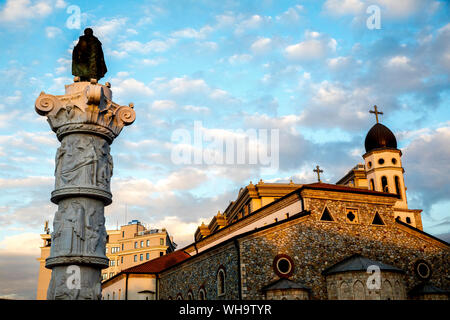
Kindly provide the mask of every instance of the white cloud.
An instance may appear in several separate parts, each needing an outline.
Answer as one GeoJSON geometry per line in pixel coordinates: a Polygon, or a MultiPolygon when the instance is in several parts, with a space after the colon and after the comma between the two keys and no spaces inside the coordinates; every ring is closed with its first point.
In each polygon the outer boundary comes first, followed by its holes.
{"type": "Polygon", "coordinates": [[[303,11],[304,9],[305,8],[301,5],[297,5],[295,6],[290,8],[277,17],[276,15],[276,20],[279,21],[287,23],[294,23],[299,21],[300,17],[299,12],[303,11]]]}
{"type": "Polygon", "coordinates": [[[65,8],[67,5],[67,3],[63,0],[57,0],[55,4],[55,7],[59,9],[65,8]]]}
{"type": "Polygon", "coordinates": [[[155,66],[158,65],[167,61],[167,59],[160,57],[153,59],[148,59],[146,58],[141,61],[143,65],[151,66],[155,66]]]}
{"type": "Polygon", "coordinates": [[[153,102],[152,107],[153,109],[158,110],[167,110],[176,108],[176,102],[171,100],[157,100],[153,102]]]}
{"type": "Polygon", "coordinates": [[[211,217],[204,218],[200,218],[195,221],[186,222],[181,220],[178,216],[167,216],[162,219],[157,221],[152,224],[157,228],[166,228],[170,235],[174,237],[174,240],[177,244],[179,249],[193,242],[194,240],[194,234],[198,227],[203,221],[207,224],[211,217]]]}
{"type": "Polygon", "coordinates": [[[366,8],[363,2],[359,0],[327,0],[324,4],[324,8],[327,13],[338,16],[345,15],[350,15],[348,14],[355,15],[360,13],[366,8]]]}
{"type": "Polygon", "coordinates": [[[46,31],[46,36],[49,38],[54,38],[59,35],[62,34],[62,30],[59,28],[50,26],[45,29],[46,31]]]}
{"type": "Polygon", "coordinates": [[[125,79],[121,78],[115,78],[111,80],[111,81],[115,95],[119,96],[119,99],[123,99],[125,97],[136,98],[153,96],[154,92],[151,88],[142,82],[133,78],[129,78],[125,79]]]}
{"type": "Polygon", "coordinates": [[[236,54],[232,56],[231,55],[228,59],[228,62],[233,65],[237,64],[246,63],[251,61],[253,57],[251,55],[247,54],[236,54]]]}
{"type": "Polygon", "coordinates": [[[99,22],[92,27],[95,35],[103,42],[108,42],[115,39],[123,30],[127,22],[127,18],[115,18],[109,19],[101,18],[99,22]]]}
{"type": "Polygon", "coordinates": [[[210,33],[214,31],[214,30],[211,26],[207,25],[198,30],[196,30],[192,28],[188,28],[176,31],[172,33],[171,34],[172,37],[177,38],[188,38],[203,39],[207,37],[210,33]]]}
{"type": "Polygon", "coordinates": [[[209,108],[205,107],[189,105],[185,105],[187,106],[183,106],[183,109],[187,111],[194,112],[209,112],[210,110],[209,108]]]}
{"type": "Polygon", "coordinates": [[[126,41],[119,43],[119,47],[123,50],[130,53],[137,52],[143,54],[147,54],[151,52],[165,52],[175,44],[178,40],[170,38],[166,40],[160,40],[154,39],[148,42],[144,43],[137,41],[126,41]]]}
{"type": "Polygon", "coordinates": [[[269,38],[260,38],[251,44],[251,50],[255,53],[262,54],[260,53],[265,53],[271,49],[272,40],[269,38]]]}
{"type": "Polygon", "coordinates": [[[0,242],[0,254],[14,254],[31,255],[35,255],[36,257],[40,255],[40,246],[42,246],[42,241],[38,233],[32,233],[28,232],[10,236],[5,236],[0,242]]]}
{"type": "Polygon", "coordinates": [[[308,40],[286,47],[285,52],[289,59],[298,60],[309,60],[322,58],[325,54],[326,50],[324,45],[321,41],[317,40],[308,40]]]}
{"type": "Polygon", "coordinates": [[[25,178],[0,178],[0,189],[24,188],[33,188],[43,186],[48,186],[54,184],[54,177],[30,176],[25,178]]]}
{"type": "Polygon", "coordinates": [[[285,48],[285,53],[288,58],[294,60],[299,60],[306,61],[324,58],[327,54],[336,51],[337,45],[337,41],[333,38],[330,37],[325,34],[310,30],[306,30],[304,33],[305,40],[293,45],[290,45],[285,48]]]}
{"type": "Polygon", "coordinates": [[[271,22],[272,18],[270,16],[264,17],[263,17],[259,15],[255,15],[243,20],[236,25],[235,32],[237,34],[241,34],[251,30],[257,29],[271,22]]]}
{"type": "Polygon", "coordinates": [[[52,7],[50,2],[44,0],[31,2],[30,0],[7,0],[6,4],[5,4],[0,12],[0,22],[5,22],[7,23],[19,21],[23,21],[29,19],[33,19],[42,18],[48,16],[52,11],[52,7]]]}

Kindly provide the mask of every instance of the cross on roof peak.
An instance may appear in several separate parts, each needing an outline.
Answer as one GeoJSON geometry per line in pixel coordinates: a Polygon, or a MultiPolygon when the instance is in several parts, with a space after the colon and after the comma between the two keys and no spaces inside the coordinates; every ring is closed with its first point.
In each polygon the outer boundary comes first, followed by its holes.
{"type": "Polygon", "coordinates": [[[381,116],[383,113],[384,112],[378,111],[376,104],[374,107],[374,110],[369,110],[369,112],[375,114],[376,118],[376,122],[379,123],[378,115],[380,114],[381,116]]]}
{"type": "Polygon", "coordinates": [[[318,181],[320,184],[321,180],[320,177],[320,173],[323,173],[323,170],[321,170],[318,164],[316,167],[317,168],[312,171],[315,172],[316,172],[318,177],[318,181]]]}

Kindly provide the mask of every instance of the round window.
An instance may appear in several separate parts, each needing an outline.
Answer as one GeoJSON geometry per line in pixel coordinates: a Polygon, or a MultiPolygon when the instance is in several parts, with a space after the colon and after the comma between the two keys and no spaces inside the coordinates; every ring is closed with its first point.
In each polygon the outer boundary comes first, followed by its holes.
{"type": "Polygon", "coordinates": [[[432,271],[430,266],[427,262],[423,260],[420,260],[416,262],[415,267],[415,271],[418,277],[422,279],[422,280],[426,280],[430,278],[431,276],[432,271]]]}
{"type": "Polygon", "coordinates": [[[392,158],[392,164],[394,164],[394,166],[397,162],[398,161],[394,158],[392,158]]]}
{"type": "Polygon", "coordinates": [[[379,164],[382,165],[383,165],[385,161],[384,160],[383,158],[380,158],[378,161],[379,164]]]}
{"type": "Polygon", "coordinates": [[[287,278],[291,276],[294,270],[294,264],[292,258],[286,255],[282,254],[275,256],[273,263],[273,267],[275,272],[279,277],[283,278],[287,278]]]}

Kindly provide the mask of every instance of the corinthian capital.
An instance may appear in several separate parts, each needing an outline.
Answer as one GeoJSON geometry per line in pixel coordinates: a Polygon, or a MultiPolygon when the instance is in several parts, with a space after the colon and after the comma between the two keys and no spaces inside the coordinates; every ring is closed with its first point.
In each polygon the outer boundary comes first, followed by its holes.
{"type": "Polygon", "coordinates": [[[65,86],[65,95],[53,95],[42,92],[35,102],[35,109],[38,114],[42,116],[47,116],[48,121],[52,129],[57,135],[60,142],[65,135],[76,132],[94,133],[104,137],[110,144],[119,135],[123,127],[132,124],[135,120],[136,115],[132,103],[128,106],[122,106],[112,101],[112,92],[109,87],[93,82],[76,82],[65,86]]]}

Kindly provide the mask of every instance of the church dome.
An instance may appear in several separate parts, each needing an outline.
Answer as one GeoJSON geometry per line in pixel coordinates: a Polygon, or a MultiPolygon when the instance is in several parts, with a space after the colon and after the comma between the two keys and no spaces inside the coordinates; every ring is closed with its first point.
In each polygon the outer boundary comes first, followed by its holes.
{"type": "Polygon", "coordinates": [[[375,149],[382,148],[392,148],[397,149],[397,142],[395,137],[391,130],[382,124],[378,123],[371,128],[367,134],[365,141],[365,148],[367,153],[375,149]]]}

